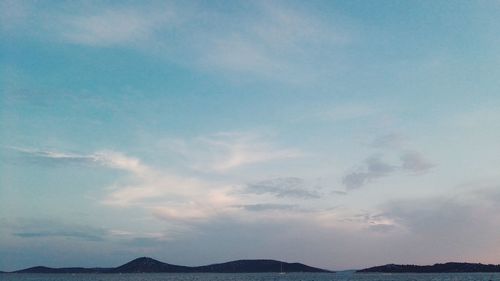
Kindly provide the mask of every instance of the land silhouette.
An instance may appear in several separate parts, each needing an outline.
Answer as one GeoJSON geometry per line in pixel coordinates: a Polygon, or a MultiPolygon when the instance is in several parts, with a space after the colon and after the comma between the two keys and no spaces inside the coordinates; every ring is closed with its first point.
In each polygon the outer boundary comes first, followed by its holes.
{"type": "MultiPolygon", "coordinates": [[[[41,266],[37,266],[10,272],[0,271],[0,273],[261,273],[284,272],[336,273],[333,271],[327,270],[310,266],[300,263],[291,263],[270,259],[238,260],[222,263],[213,264],[201,266],[184,266],[165,263],[149,257],[141,257],[133,260],[120,266],[111,268],[101,267],[94,267],[90,268],[80,267],[72,267],[56,268],[41,266]]],[[[432,265],[412,265],[390,264],[366,268],[354,272],[358,273],[456,273],[479,272],[500,272],[500,265],[476,263],[447,262],[449,263],[439,263],[432,265]]]]}
{"type": "Polygon", "coordinates": [[[274,260],[267,259],[247,260],[239,260],[223,263],[213,264],[202,266],[185,266],[169,264],[147,257],[140,257],[120,266],[113,268],[105,268],[101,267],[89,268],[78,267],[56,268],[41,266],[32,267],[12,272],[15,273],[242,273],[287,272],[333,272],[328,270],[313,267],[299,263],[290,263],[274,260]]]}
{"type": "Polygon", "coordinates": [[[450,262],[446,263],[439,263],[432,265],[406,265],[390,264],[363,269],[356,272],[363,273],[443,273],[476,272],[500,272],[500,265],[487,264],[475,263],[469,263],[450,262]]]}

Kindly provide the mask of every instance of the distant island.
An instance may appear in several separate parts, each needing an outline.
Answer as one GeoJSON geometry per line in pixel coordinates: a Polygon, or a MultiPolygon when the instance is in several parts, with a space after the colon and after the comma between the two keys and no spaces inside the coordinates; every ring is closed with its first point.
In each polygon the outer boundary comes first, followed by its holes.
{"type": "Polygon", "coordinates": [[[290,263],[274,260],[263,259],[253,260],[239,260],[223,263],[192,267],[169,264],[147,257],[140,257],[120,266],[113,268],[102,268],[98,267],[94,268],[72,267],[64,268],[53,268],[41,266],[33,267],[12,272],[10,273],[254,273],[277,272],[333,272],[305,265],[300,263],[290,263]]]}
{"type": "Polygon", "coordinates": [[[390,264],[368,268],[356,271],[356,272],[361,273],[459,273],[482,272],[500,272],[500,265],[487,264],[475,263],[469,263],[450,262],[446,263],[439,263],[432,265],[406,265],[390,264]]]}

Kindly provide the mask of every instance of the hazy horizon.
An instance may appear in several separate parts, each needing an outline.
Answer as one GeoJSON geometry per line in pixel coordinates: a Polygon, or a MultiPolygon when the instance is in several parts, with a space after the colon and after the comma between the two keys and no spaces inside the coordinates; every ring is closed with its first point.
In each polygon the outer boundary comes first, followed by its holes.
{"type": "Polygon", "coordinates": [[[57,267],[78,266],[116,266],[143,255],[173,264],[198,265],[241,259],[266,258],[301,263],[327,269],[355,269],[391,263],[406,264],[431,264],[450,261],[500,264],[500,66],[500,1],[56,1],[52,2],[0,0],[0,132],[0,270],[8,271],[38,265],[57,267]]]}

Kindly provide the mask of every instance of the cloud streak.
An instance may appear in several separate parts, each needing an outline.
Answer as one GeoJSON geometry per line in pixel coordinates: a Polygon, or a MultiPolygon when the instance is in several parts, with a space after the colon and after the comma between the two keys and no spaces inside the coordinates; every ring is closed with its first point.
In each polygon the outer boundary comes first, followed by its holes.
{"type": "Polygon", "coordinates": [[[118,152],[112,151],[102,151],[94,153],[86,154],[69,153],[51,150],[35,149],[30,149],[14,147],[9,147],[13,150],[23,155],[29,159],[37,161],[44,161],[44,163],[66,163],[89,164],[104,166],[110,168],[121,170],[133,173],[133,174],[145,176],[149,172],[149,168],[141,163],[141,161],[136,158],[130,157],[118,152]]]}
{"type": "Polygon", "coordinates": [[[68,42],[96,47],[108,47],[113,46],[136,47],[141,45],[152,39],[155,35],[155,31],[173,22],[174,16],[174,12],[161,6],[160,9],[147,9],[136,7],[108,7],[90,14],[67,16],[62,18],[61,34],[62,38],[68,42]]]}
{"type": "Polygon", "coordinates": [[[244,210],[254,212],[269,211],[294,210],[298,210],[298,205],[292,204],[287,204],[267,203],[258,203],[260,204],[256,204],[240,205],[235,207],[243,208],[244,210]]]}
{"type": "Polygon", "coordinates": [[[295,177],[288,177],[284,178],[276,178],[258,182],[247,184],[242,191],[243,193],[252,194],[270,194],[275,196],[279,198],[294,198],[311,199],[315,199],[320,198],[320,195],[314,190],[307,188],[306,183],[302,179],[295,177]]]}
{"type": "Polygon", "coordinates": [[[406,137],[400,134],[394,133],[390,133],[388,134],[382,135],[374,139],[371,145],[375,148],[383,148],[390,149],[399,148],[401,147],[408,141],[406,137]]]}
{"type": "Polygon", "coordinates": [[[192,140],[176,140],[172,142],[172,149],[181,154],[189,161],[192,168],[199,171],[206,172],[226,173],[239,168],[243,168],[255,164],[264,164],[268,162],[298,158],[304,155],[300,150],[292,148],[283,148],[278,146],[263,136],[258,134],[243,132],[223,132],[199,137],[192,140]]]}
{"type": "Polygon", "coordinates": [[[14,221],[2,221],[1,223],[10,233],[16,237],[27,239],[48,238],[63,238],[76,239],[95,242],[102,241],[106,239],[107,234],[105,229],[91,226],[68,223],[44,219],[45,220],[35,219],[18,219],[14,221]]]}

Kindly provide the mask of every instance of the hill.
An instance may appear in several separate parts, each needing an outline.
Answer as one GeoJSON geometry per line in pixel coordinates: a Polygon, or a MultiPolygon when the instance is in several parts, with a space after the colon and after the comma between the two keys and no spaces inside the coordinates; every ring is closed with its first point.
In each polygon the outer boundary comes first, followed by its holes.
{"type": "Polygon", "coordinates": [[[383,273],[442,273],[475,272],[500,272],[500,265],[487,264],[475,263],[467,263],[450,262],[446,263],[439,263],[432,265],[425,265],[421,266],[417,265],[406,265],[390,264],[363,269],[356,272],[363,273],[376,273],[374,272],[383,273]]]}
{"type": "Polygon", "coordinates": [[[147,273],[160,272],[171,273],[190,272],[194,272],[192,267],[173,265],[166,263],[164,263],[154,259],[146,257],[142,257],[133,260],[125,264],[107,271],[113,273],[147,273]]]}
{"type": "Polygon", "coordinates": [[[231,273],[248,272],[246,273],[261,272],[281,272],[279,271],[288,272],[331,272],[326,270],[325,270],[308,266],[300,263],[289,263],[273,260],[267,260],[240,260],[217,264],[215,264],[197,267],[195,268],[197,272],[231,273]]]}

